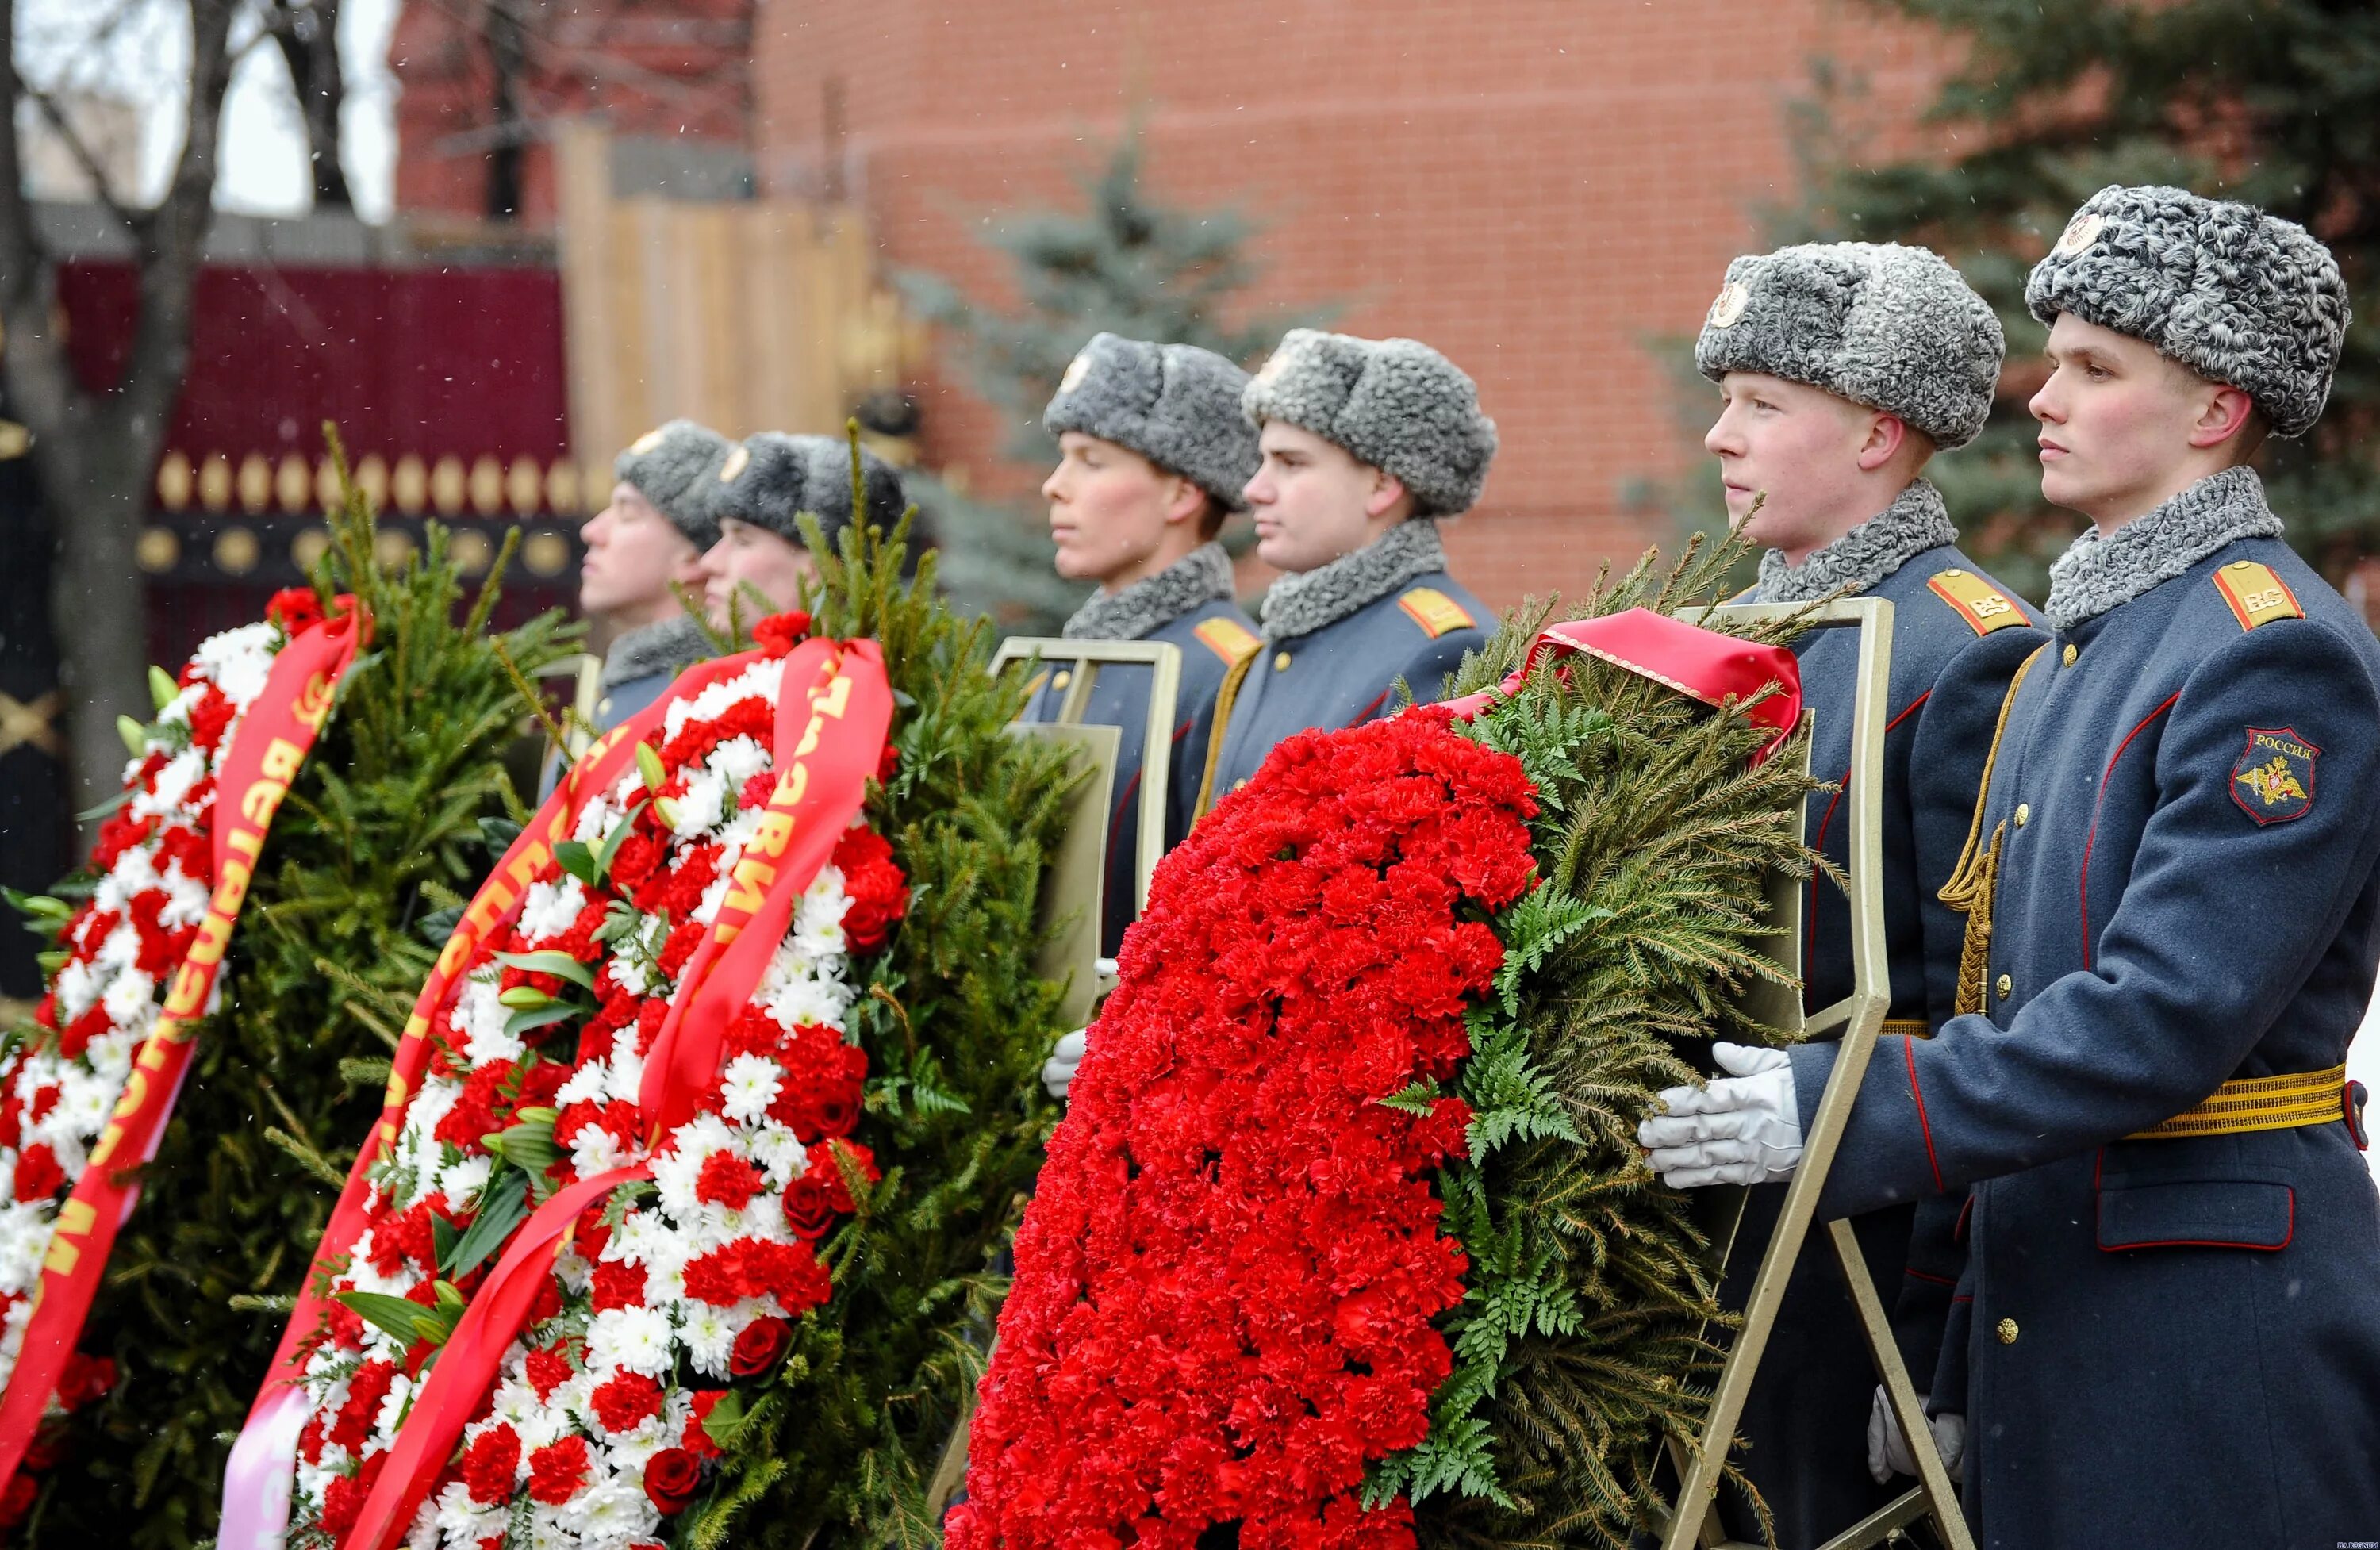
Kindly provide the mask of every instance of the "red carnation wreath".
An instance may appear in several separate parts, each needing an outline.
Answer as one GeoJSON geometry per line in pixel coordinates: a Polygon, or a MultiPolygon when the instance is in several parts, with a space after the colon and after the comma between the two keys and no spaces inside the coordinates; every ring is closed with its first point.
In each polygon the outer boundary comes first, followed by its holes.
{"type": "Polygon", "coordinates": [[[1505,951],[1484,916],[1520,897],[1534,878],[1526,821],[1536,807],[1520,761],[1451,733],[1443,716],[1411,715],[1338,734],[1306,733],[1283,744],[1252,784],[1220,805],[1162,867],[1128,953],[1163,973],[1127,975],[1106,1007],[1016,1245],[1017,1276],[972,1435],[972,1499],[952,1514],[952,1550],[1065,1544],[1190,1546],[1206,1526],[1237,1519],[1245,1546],[1409,1544],[1410,1508],[1361,1511],[1358,1492],[1369,1461],[1421,1442],[1452,1352],[1432,1320],[1463,1300],[1465,1253],[1441,1229],[1434,1171],[1463,1148],[1469,1108],[1451,1096],[1416,1113],[1380,1102],[1424,1080],[1447,1081],[1471,1048],[1465,1010],[1490,988],[1505,951]]]}

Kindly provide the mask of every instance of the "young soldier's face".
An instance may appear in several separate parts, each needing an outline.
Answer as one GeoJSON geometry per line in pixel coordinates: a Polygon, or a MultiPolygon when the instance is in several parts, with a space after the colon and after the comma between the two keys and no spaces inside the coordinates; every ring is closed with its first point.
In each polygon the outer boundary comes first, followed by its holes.
{"type": "Polygon", "coordinates": [[[728,630],[732,599],[735,620],[747,631],[754,620],[797,606],[803,581],[815,574],[815,564],[807,550],[765,528],[735,518],[722,516],[720,540],[699,560],[706,610],[711,627],[722,632],[728,630]]]}
{"type": "Polygon", "coordinates": [[[1261,464],[1244,492],[1252,509],[1259,559],[1292,575],[1313,570],[1362,548],[1378,536],[1378,523],[1401,503],[1410,504],[1401,484],[1377,468],[1362,463],[1343,448],[1303,429],[1269,419],[1260,431],[1261,464]]]}
{"type": "Polygon", "coordinates": [[[2144,513],[2203,475],[2198,466],[2209,444],[2205,428],[2227,402],[2245,406],[2239,391],[2208,381],[2133,337],[2060,313],[2051,330],[2046,354],[2052,370],[2027,406],[2040,423],[2038,442],[2044,499],[2104,522],[2120,522],[2144,513]]]}
{"type": "Polygon", "coordinates": [[[1080,432],[1069,431],[1061,435],[1062,460],[1041,487],[1056,551],[1055,568],[1062,577],[1115,587],[1138,579],[1165,545],[1170,527],[1195,522],[1205,506],[1204,492],[1187,479],[1163,470],[1130,448],[1080,432]]]}
{"type": "Polygon", "coordinates": [[[1720,382],[1721,411],[1704,439],[1706,450],[1718,458],[1730,524],[1761,547],[1780,549],[1794,560],[1840,533],[1845,521],[1871,517],[1873,496],[1863,485],[1862,457],[1880,418],[1876,412],[1815,387],[1766,374],[1738,371],[1727,373],[1720,382]]]}
{"type": "Polygon", "coordinates": [[[582,565],[579,602],[582,612],[634,627],[674,615],[679,609],[671,584],[700,585],[699,556],[692,542],[634,487],[622,482],[614,487],[609,504],[581,528],[587,551],[582,565]]]}

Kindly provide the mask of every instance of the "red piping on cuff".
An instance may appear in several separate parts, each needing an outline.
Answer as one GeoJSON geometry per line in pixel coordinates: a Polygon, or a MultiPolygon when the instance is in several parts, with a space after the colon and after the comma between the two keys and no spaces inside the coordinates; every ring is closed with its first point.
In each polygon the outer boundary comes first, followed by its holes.
{"type": "Polygon", "coordinates": [[[1935,1187],[1937,1193],[1946,1189],[1936,1151],[1914,1064],[1914,1041],[1903,1039],[1904,1055],[1912,1099],[1916,1106],[1930,1167],[1933,1172],[1935,1187]]]}
{"type": "Polygon", "coordinates": [[[1905,1277],[1937,1285],[1955,1288],[1957,1284],[1956,1279],[1935,1275],[1906,1266],[1903,1273],[1905,1277]]]}
{"type": "Polygon", "coordinates": [[[1375,699],[1361,709],[1345,726],[1352,728],[1366,723],[1372,718],[1388,697],[1389,691],[1385,689],[1375,699]]]}

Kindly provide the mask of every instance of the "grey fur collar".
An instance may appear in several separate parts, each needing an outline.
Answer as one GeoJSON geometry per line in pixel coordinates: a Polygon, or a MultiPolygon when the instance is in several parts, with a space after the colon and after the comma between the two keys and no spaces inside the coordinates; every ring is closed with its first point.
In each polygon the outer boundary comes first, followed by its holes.
{"type": "Polygon", "coordinates": [[[1268,642],[1307,636],[1395,591],[1415,577],[1445,570],[1446,560],[1436,519],[1415,516],[1392,527],[1371,544],[1306,573],[1282,575],[1272,584],[1261,604],[1262,634],[1268,642]]]}
{"type": "Polygon", "coordinates": [[[607,655],[601,678],[601,686],[608,691],[624,683],[662,672],[674,677],[687,667],[714,654],[710,641],[691,618],[683,614],[625,633],[613,641],[607,655]]]}
{"type": "Polygon", "coordinates": [[[2176,576],[2230,542],[2245,538],[2279,537],[2283,523],[2269,508],[2260,478],[2253,469],[2242,465],[2208,477],[2107,536],[2088,527],[2049,568],[2051,587],[2043,612],[2055,630],[2065,631],[2129,601],[2176,576]]]}
{"type": "Polygon", "coordinates": [[[1096,592],[1064,624],[1062,634],[1069,639],[1138,640],[1211,600],[1232,597],[1232,571],[1230,557],[1220,543],[1210,541],[1200,545],[1163,571],[1112,592],[1096,592]]]}
{"type": "Polygon", "coordinates": [[[1756,597],[1762,602],[1791,603],[1822,599],[1844,590],[1854,595],[1873,588],[1920,552],[1957,541],[1958,532],[1949,517],[1939,490],[1923,478],[1905,488],[1887,508],[1809,555],[1799,567],[1789,565],[1781,551],[1772,549],[1763,554],[1756,597]]]}

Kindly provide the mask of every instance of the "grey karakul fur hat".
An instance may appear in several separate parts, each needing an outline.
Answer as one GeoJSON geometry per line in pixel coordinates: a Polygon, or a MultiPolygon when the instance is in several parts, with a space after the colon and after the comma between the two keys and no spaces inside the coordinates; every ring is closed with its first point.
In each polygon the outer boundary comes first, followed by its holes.
{"type": "Polygon", "coordinates": [[[1245,509],[1243,490],[1260,461],[1256,435],[1238,410],[1248,374],[1219,354],[1197,346],[1132,340],[1104,332],[1094,336],[1075,357],[1045,411],[1044,427],[1053,435],[1074,430],[1122,445],[1196,484],[1232,511],[1245,509]]]}
{"type": "MultiPolygon", "coordinates": [[[[708,511],[713,521],[728,516],[769,530],[798,546],[804,543],[795,518],[802,511],[816,515],[831,544],[853,520],[849,443],[831,436],[763,431],[751,436],[730,452],[709,486],[708,511]]],[[[868,519],[889,530],[899,519],[907,503],[898,472],[880,457],[863,449],[861,455],[868,519]]]]}
{"type": "Polygon", "coordinates": [[[2331,251],[2301,225],[2248,205],[2207,199],[2178,188],[2108,186],[2086,200],[2050,252],[2031,272],[2024,296],[2029,310],[2046,325],[2061,313],[2141,339],[2199,375],[2245,391],[2282,438],[2301,436],[2320,418],[2350,318],[2347,290],[2331,251]]]}
{"type": "Polygon", "coordinates": [[[1928,249],[1894,244],[1802,244],[1733,260],[1695,345],[1695,366],[1714,381],[1736,370],[1763,373],[1807,384],[1897,417],[1944,450],[1966,445],[1980,432],[1989,413],[2005,353],[2004,332],[1992,309],[1944,259],[1928,249]]]}
{"type": "Polygon", "coordinates": [[[1375,341],[1305,328],[1291,331],[1242,393],[1241,409],[1253,427],[1274,418],[1300,427],[1345,449],[1359,460],[1394,475],[1416,498],[1419,515],[1460,515],[1476,502],[1498,445],[1497,427],[1480,410],[1474,381],[1431,346],[1404,337],[1375,341]]]}
{"type": "Polygon", "coordinates": [[[718,529],[709,509],[707,485],[727,457],[734,443],[717,432],[690,420],[678,418],[645,434],[615,457],[614,477],[638,490],[700,550],[708,550],[718,539],[718,529]]]}

